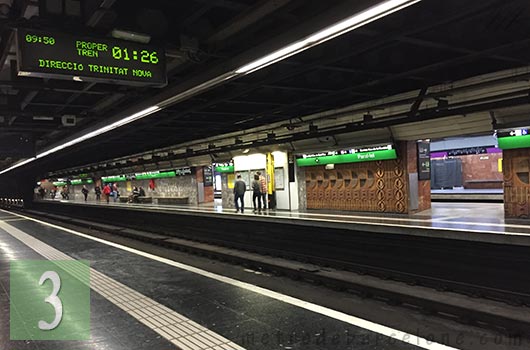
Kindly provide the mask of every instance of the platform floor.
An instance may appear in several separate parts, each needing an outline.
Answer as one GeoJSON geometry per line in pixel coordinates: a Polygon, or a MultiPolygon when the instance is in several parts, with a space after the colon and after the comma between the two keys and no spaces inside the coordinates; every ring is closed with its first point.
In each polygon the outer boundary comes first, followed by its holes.
{"type": "MultiPolygon", "coordinates": [[[[450,350],[455,349],[349,315],[167,259],[145,253],[59,226],[0,210],[0,332],[0,349],[98,350],[109,349],[115,350],[166,349],[195,350],[293,349],[306,350],[319,349],[354,350],[450,350]],[[9,331],[10,261],[27,259],[44,260],[65,260],[82,259],[90,262],[91,314],[91,339],[84,341],[41,341],[29,339],[25,341],[11,341],[9,331]]],[[[32,321],[23,325],[28,329],[32,326],[32,321]]]]}
{"type": "Polygon", "coordinates": [[[404,228],[418,228],[433,231],[433,235],[438,231],[445,231],[449,230],[458,232],[524,236],[530,236],[530,220],[505,220],[504,215],[504,208],[502,203],[465,203],[433,202],[431,209],[411,215],[388,214],[334,211],[297,211],[265,210],[260,213],[254,213],[248,208],[244,214],[236,213],[234,209],[227,209],[213,203],[199,206],[158,205],[152,204],[109,203],[103,202],[64,201],[56,199],[52,201],[68,204],[114,206],[166,211],[209,213],[223,215],[233,215],[251,217],[269,217],[308,221],[316,221],[324,223],[359,224],[404,228]]]}

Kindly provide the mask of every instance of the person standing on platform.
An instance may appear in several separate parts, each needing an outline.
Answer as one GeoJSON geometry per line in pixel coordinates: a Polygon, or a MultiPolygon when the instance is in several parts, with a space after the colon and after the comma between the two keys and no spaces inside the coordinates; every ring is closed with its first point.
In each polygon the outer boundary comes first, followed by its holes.
{"type": "Polygon", "coordinates": [[[87,198],[89,193],[89,191],[86,186],[87,185],[83,185],[83,187],[81,191],[84,197],[84,201],[87,202],[87,198]]]}
{"type": "Polygon", "coordinates": [[[42,201],[43,200],[44,200],[46,193],[45,189],[43,187],[39,187],[38,191],[42,201]]]}
{"type": "Polygon", "coordinates": [[[146,195],[145,190],[141,187],[139,187],[139,197],[145,197],[146,195]]]}
{"type": "Polygon", "coordinates": [[[234,185],[234,192],[235,202],[236,212],[239,212],[241,209],[241,213],[244,213],[244,197],[246,190],[246,184],[242,179],[241,175],[237,175],[237,180],[234,185]]]}
{"type": "Polygon", "coordinates": [[[63,188],[62,195],[63,193],[63,197],[65,200],[69,200],[69,189],[68,185],[65,185],[63,188]]]}
{"type": "Polygon", "coordinates": [[[111,184],[106,184],[103,190],[103,192],[106,198],[106,202],[109,203],[110,200],[110,196],[112,191],[110,185],[111,184]]]}
{"type": "Polygon", "coordinates": [[[118,202],[117,201],[119,197],[119,191],[118,184],[116,183],[114,183],[112,188],[113,200],[114,202],[118,202]]]}
{"type": "Polygon", "coordinates": [[[267,191],[268,193],[267,187],[267,183],[266,178],[260,173],[262,172],[257,172],[258,178],[259,176],[260,187],[263,205],[263,209],[267,209],[267,191]]]}
{"type": "Polygon", "coordinates": [[[254,212],[255,213],[259,210],[260,213],[262,210],[262,200],[261,202],[262,197],[261,190],[260,179],[258,175],[256,174],[252,183],[253,198],[253,202],[254,212]]]}
{"type": "Polygon", "coordinates": [[[94,189],[96,197],[96,201],[98,201],[98,203],[101,199],[101,193],[102,193],[101,189],[99,185],[96,185],[94,189]]]}

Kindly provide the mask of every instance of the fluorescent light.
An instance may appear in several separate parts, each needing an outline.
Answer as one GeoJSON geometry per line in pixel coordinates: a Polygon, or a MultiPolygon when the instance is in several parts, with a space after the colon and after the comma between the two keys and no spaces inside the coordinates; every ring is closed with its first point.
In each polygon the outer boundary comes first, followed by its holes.
{"type": "Polygon", "coordinates": [[[84,141],[94,137],[98,136],[114,129],[122,126],[153,113],[159,110],[161,108],[157,106],[153,106],[139,112],[98,129],[97,129],[82,136],[67,142],[48,150],[41,153],[37,154],[36,159],[41,158],[53,153],[84,141]]]}
{"type": "Polygon", "coordinates": [[[117,29],[113,29],[111,33],[111,36],[115,38],[130,41],[138,42],[144,44],[148,44],[151,40],[151,36],[145,34],[128,31],[117,29]]]}
{"type": "Polygon", "coordinates": [[[296,42],[241,67],[234,71],[238,74],[248,74],[294,55],[322,43],[348,32],[391,14],[416,3],[422,0],[388,0],[365,10],[315,33],[306,38],[296,42]]]}
{"type": "Polygon", "coordinates": [[[157,111],[161,109],[159,106],[152,106],[115,122],[98,129],[97,129],[77,138],[64,143],[43,152],[37,154],[36,157],[30,158],[18,163],[17,163],[10,167],[1,171],[0,170],[0,175],[36,160],[74,145],[89,139],[103,134],[122,126],[144,117],[157,111]]]}
{"type": "Polygon", "coordinates": [[[30,158],[23,161],[21,161],[8,168],[1,171],[0,170],[0,175],[8,172],[14,169],[29,163],[35,160],[36,158],[34,157],[32,158],[30,158]]]}

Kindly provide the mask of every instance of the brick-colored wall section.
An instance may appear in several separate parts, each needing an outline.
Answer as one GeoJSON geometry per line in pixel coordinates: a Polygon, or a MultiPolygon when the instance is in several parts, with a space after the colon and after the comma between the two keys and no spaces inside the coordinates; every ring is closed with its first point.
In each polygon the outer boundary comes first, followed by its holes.
{"type": "Polygon", "coordinates": [[[204,191],[205,203],[209,203],[214,202],[215,198],[214,197],[214,187],[212,186],[208,186],[204,188],[204,191]]]}
{"type": "Polygon", "coordinates": [[[498,171],[498,161],[503,158],[503,153],[491,153],[489,154],[478,154],[462,156],[459,157],[462,161],[463,183],[466,188],[497,188],[499,189],[504,188],[502,182],[488,184],[472,183],[474,182],[466,183],[466,181],[479,180],[494,180],[503,181],[503,173],[498,171]]]}
{"type": "Polygon", "coordinates": [[[530,149],[518,149],[514,150],[505,150],[503,153],[504,192],[505,212],[505,216],[511,218],[529,218],[530,214],[530,149]]]}

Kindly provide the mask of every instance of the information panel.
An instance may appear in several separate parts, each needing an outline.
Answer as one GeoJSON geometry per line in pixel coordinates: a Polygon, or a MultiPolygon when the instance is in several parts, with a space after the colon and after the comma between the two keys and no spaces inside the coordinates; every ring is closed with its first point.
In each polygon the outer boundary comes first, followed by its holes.
{"type": "Polygon", "coordinates": [[[417,142],[417,150],[418,172],[418,178],[421,182],[421,180],[430,180],[431,176],[430,148],[430,142],[417,142]]]}
{"type": "Polygon", "coordinates": [[[77,80],[78,81],[92,81],[133,85],[140,85],[163,86],[167,84],[165,57],[164,50],[153,46],[109,38],[92,38],[26,29],[17,29],[17,50],[18,74],[22,76],[77,80]]]}

